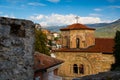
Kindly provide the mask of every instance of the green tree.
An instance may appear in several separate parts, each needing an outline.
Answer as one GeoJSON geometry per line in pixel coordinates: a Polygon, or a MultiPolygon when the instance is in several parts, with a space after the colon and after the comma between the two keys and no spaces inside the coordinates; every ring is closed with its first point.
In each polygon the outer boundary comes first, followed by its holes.
{"type": "Polygon", "coordinates": [[[35,51],[37,51],[44,54],[49,55],[50,55],[49,52],[49,48],[46,46],[47,42],[47,37],[41,30],[37,30],[36,28],[35,33],[35,51]]]}
{"type": "Polygon", "coordinates": [[[113,51],[115,59],[115,63],[112,65],[112,69],[110,70],[119,70],[120,72],[120,31],[117,31],[116,34],[114,41],[115,39],[114,53],[113,51]]]}

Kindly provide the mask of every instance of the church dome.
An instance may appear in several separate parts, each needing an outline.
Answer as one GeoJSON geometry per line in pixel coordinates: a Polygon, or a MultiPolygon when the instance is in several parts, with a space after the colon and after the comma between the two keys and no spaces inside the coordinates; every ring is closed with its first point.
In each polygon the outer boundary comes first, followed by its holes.
{"type": "Polygon", "coordinates": [[[94,28],[90,28],[84,25],[79,23],[74,23],[76,24],[69,25],[68,27],[60,29],[61,31],[74,30],[96,30],[94,28]]]}

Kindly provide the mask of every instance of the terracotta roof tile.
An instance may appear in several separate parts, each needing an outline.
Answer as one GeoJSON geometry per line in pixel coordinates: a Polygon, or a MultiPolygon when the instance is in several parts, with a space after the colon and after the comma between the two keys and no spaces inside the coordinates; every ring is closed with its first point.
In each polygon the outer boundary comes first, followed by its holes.
{"type": "Polygon", "coordinates": [[[38,52],[35,52],[34,57],[34,67],[35,71],[40,70],[44,70],[49,68],[60,64],[64,62],[63,61],[52,57],[46,55],[38,52]]]}
{"type": "Polygon", "coordinates": [[[72,30],[81,30],[79,29],[88,30],[96,30],[94,28],[90,28],[82,24],[77,23],[75,24],[69,25],[68,27],[60,29],[61,31],[72,30]]]}
{"type": "Polygon", "coordinates": [[[113,53],[114,41],[114,39],[102,38],[96,38],[95,41],[95,45],[89,47],[84,49],[72,49],[66,48],[62,48],[58,50],[55,50],[55,52],[96,52],[109,53],[113,53]]]}

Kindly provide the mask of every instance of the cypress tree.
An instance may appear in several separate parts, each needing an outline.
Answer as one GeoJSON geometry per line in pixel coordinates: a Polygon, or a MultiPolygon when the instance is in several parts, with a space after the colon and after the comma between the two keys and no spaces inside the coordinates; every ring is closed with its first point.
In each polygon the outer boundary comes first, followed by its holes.
{"type": "Polygon", "coordinates": [[[120,70],[120,31],[117,31],[116,34],[114,41],[115,41],[114,52],[113,53],[115,58],[115,62],[112,66],[112,69],[110,70],[120,70]]]}

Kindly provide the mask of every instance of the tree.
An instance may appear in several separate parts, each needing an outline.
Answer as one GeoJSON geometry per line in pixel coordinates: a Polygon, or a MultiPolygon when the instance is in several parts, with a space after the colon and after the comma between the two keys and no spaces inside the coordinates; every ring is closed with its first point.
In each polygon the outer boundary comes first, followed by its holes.
{"type": "Polygon", "coordinates": [[[112,69],[110,70],[120,70],[120,31],[117,31],[116,34],[114,41],[115,39],[114,53],[113,51],[115,59],[115,63],[112,65],[112,69]]]}
{"type": "Polygon", "coordinates": [[[36,28],[35,33],[35,51],[37,51],[44,54],[50,55],[49,52],[49,48],[45,45],[47,45],[47,37],[41,30],[37,30],[36,28]]]}

